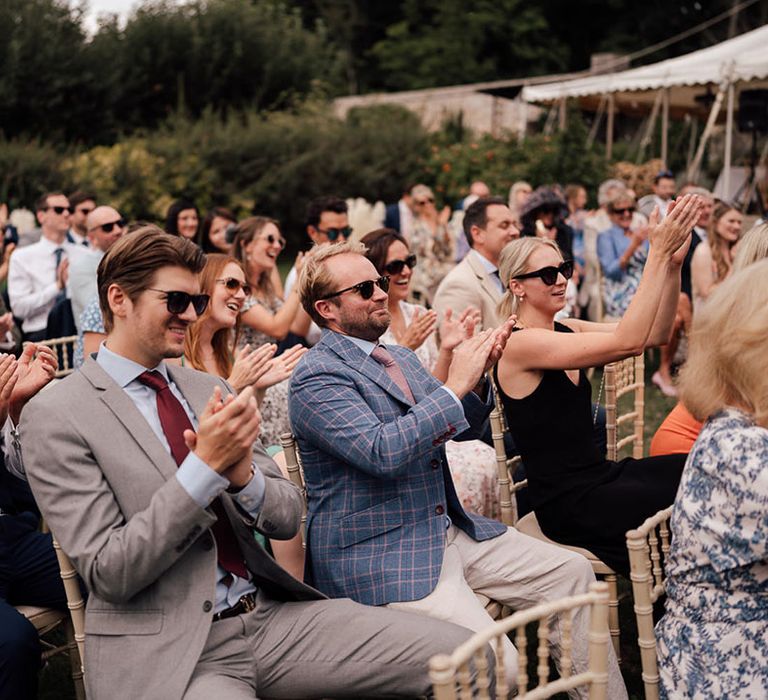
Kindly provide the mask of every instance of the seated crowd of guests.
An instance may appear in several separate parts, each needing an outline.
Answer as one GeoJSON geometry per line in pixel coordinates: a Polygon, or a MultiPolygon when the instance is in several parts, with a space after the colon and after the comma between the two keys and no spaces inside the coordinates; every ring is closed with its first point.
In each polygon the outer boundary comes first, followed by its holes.
{"type": "MultiPolygon", "coordinates": [[[[520,454],[528,482],[526,501],[549,540],[589,550],[623,576],[630,573],[624,533],[674,502],[666,613],[658,625],[662,688],[666,696],[756,697],[768,687],[768,389],[765,385],[768,225],[759,223],[742,238],[742,213],[698,187],[674,199],[674,178],[663,170],[640,203],[621,180],[602,183],[596,212],[587,212],[585,188],[513,186],[506,200],[476,182],[458,211],[438,210],[432,189],[416,184],[391,206],[381,229],[353,232],[344,200],[325,196],[308,203],[305,226],[311,249],[298,255],[284,283],[276,264],[287,243],[277,220],[215,208],[203,218],[194,203],[180,199],[170,206],[164,227],[127,223],[120,212],[86,193],[44,195],[36,205],[41,238],[8,255],[8,312],[0,318],[7,345],[0,359],[0,412],[6,468],[1,470],[0,697],[35,698],[40,654],[36,632],[14,605],[67,606],[49,536],[38,529],[41,514],[75,565],[87,596],[85,674],[89,697],[199,698],[420,696],[429,693],[428,661],[493,623],[482,602],[490,599],[516,610],[586,591],[594,576],[589,561],[572,551],[527,536],[500,523],[496,457],[487,420],[498,394],[509,430],[509,451],[520,454]],[[652,380],[668,395],[678,391],[673,372],[680,335],[688,341],[678,403],[652,441],[650,458],[608,461],[586,370],[661,347],[661,365],[652,380]],[[296,437],[307,489],[306,551],[300,529],[303,498],[272,449],[288,431],[296,437]],[[61,356],[40,342],[69,334],[78,336],[72,375],[52,383],[61,356]]],[[[585,610],[572,616],[571,672],[586,670],[590,623],[585,610]]],[[[612,648],[608,660],[608,697],[628,697],[612,648]]],[[[505,673],[514,687],[517,651],[509,639],[504,646],[505,673]]],[[[562,618],[554,616],[553,659],[560,665],[562,618]]]]}

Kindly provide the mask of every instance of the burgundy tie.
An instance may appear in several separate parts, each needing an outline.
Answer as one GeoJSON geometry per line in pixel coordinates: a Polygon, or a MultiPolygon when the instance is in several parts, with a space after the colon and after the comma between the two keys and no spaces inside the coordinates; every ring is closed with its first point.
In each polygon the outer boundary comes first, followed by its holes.
{"type": "Polygon", "coordinates": [[[392,380],[401,390],[406,397],[413,403],[415,403],[413,395],[405,376],[392,355],[382,345],[376,345],[370,356],[384,367],[385,371],[392,380]]]}
{"type": "MultiPolygon", "coordinates": [[[[194,430],[192,423],[180,402],[173,394],[163,375],[156,371],[146,371],[137,377],[138,381],[156,392],[158,414],[162,428],[170,447],[172,455],[178,466],[182,463],[188,454],[189,450],[182,435],[186,429],[194,430]]],[[[212,509],[218,518],[211,528],[217,545],[218,564],[227,571],[243,579],[250,579],[234,532],[220,499],[216,498],[212,504],[212,509]]]]}

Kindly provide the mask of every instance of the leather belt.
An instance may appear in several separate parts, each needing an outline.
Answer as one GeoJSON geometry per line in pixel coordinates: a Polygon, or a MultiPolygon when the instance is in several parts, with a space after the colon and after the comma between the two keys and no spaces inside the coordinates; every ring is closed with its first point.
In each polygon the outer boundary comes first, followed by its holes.
{"type": "Polygon", "coordinates": [[[214,614],[212,618],[214,622],[224,619],[230,618],[250,611],[254,609],[256,605],[256,594],[252,592],[244,595],[232,606],[220,612],[214,614]]]}

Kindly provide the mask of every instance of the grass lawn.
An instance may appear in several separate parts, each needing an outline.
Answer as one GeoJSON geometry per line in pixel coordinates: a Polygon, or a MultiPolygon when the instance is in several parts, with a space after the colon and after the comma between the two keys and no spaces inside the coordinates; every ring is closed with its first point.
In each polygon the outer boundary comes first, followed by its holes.
{"type": "MultiPolygon", "coordinates": [[[[630,582],[619,578],[622,668],[621,669],[628,689],[630,700],[642,700],[644,695],[641,677],[640,657],[636,639],[636,627],[632,603],[630,582]]],[[[645,424],[646,451],[654,433],[663,419],[676,403],[675,399],[665,397],[650,383],[650,377],[657,368],[658,359],[650,354],[646,359],[645,424]]],[[[62,655],[53,659],[41,673],[39,699],[44,700],[74,700],[74,696],[68,659],[62,655]]],[[[596,371],[592,379],[593,393],[597,395],[601,373],[596,371]]],[[[535,653],[529,675],[535,679],[535,653]]],[[[535,637],[529,641],[529,650],[535,649],[535,637]]],[[[566,698],[564,694],[556,697],[566,698]]]]}

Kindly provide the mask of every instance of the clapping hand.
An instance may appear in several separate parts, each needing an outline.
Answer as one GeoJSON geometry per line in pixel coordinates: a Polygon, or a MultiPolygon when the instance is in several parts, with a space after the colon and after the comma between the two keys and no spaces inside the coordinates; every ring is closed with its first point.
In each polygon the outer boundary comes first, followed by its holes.
{"type": "Polygon", "coordinates": [[[473,336],[475,329],[479,324],[482,318],[481,313],[477,308],[471,306],[466,308],[458,318],[454,319],[452,309],[446,309],[440,329],[441,343],[441,349],[453,351],[462,341],[473,336]]]}
{"type": "Polygon", "coordinates": [[[10,411],[12,420],[18,424],[22,410],[25,404],[43,388],[54,379],[58,366],[57,353],[50,347],[27,342],[16,364],[16,381],[10,399],[10,411]]]}
{"type": "Polygon", "coordinates": [[[227,380],[237,393],[243,389],[256,383],[270,368],[270,362],[278,347],[274,344],[266,344],[252,350],[247,343],[237,354],[230,374],[227,380]]]}
{"type": "Polygon", "coordinates": [[[431,310],[416,309],[410,323],[406,328],[405,331],[400,339],[399,344],[415,351],[435,330],[437,323],[437,315],[435,311],[431,310]]]}
{"type": "Polygon", "coordinates": [[[663,221],[659,223],[659,209],[655,207],[649,219],[648,233],[651,246],[661,252],[662,256],[678,264],[684,259],[690,240],[691,231],[699,217],[704,201],[697,195],[686,195],[669,203],[667,213],[663,221]]]}
{"type": "Polygon", "coordinates": [[[12,393],[18,378],[16,371],[17,363],[13,355],[5,354],[0,354],[0,422],[4,424],[8,416],[12,393]]]}
{"type": "Polygon", "coordinates": [[[309,349],[299,344],[297,344],[287,350],[277,357],[272,359],[268,369],[257,381],[254,386],[258,389],[265,389],[289,378],[293,370],[301,358],[309,349]]]}

